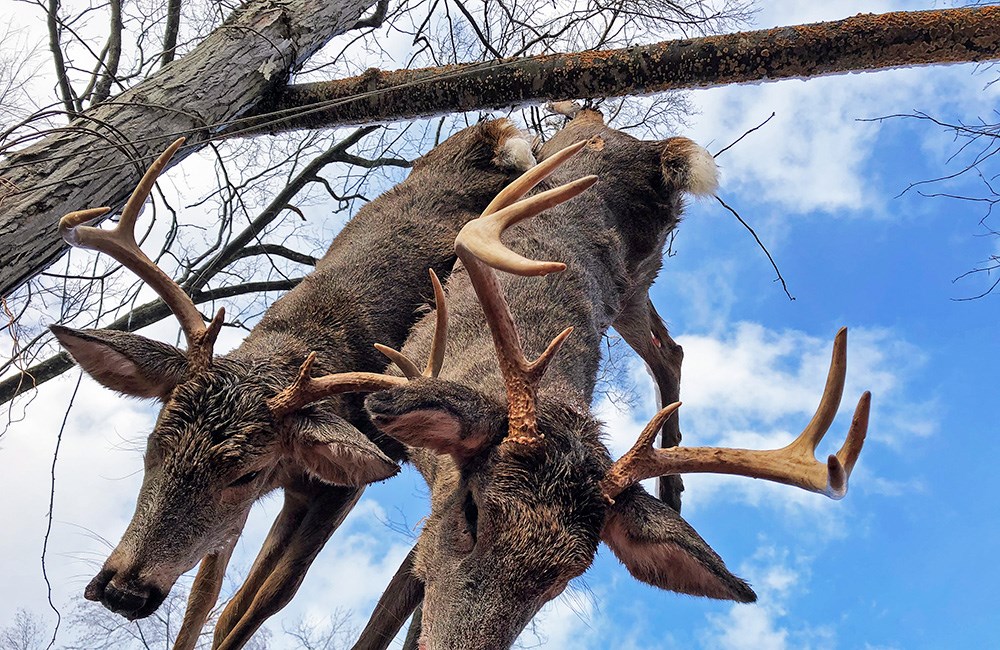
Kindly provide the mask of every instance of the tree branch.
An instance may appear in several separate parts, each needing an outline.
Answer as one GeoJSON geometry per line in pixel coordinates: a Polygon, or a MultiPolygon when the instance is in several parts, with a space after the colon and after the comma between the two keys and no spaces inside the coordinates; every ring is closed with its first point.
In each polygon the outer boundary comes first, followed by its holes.
{"type": "Polygon", "coordinates": [[[382,26],[386,16],[388,8],[388,0],[379,0],[374,12],[371,16],[362,19],[356,22],[351,28],[353,30],[368,28],[377,28],[382,26]]]}
{"type": "MultiPolygon", "coordinates": [[[[6,403],[22,393],[26,392],[59,375],[73,367],[73,361],[67,353],[61,352],[27,369],[0,382],[0,404],[6,403]]],[[[303,278],[294,278],[271,281],[251,282],[214,289],[192,295],[192,300],[197,304],[242,295],[274,291],[287,291],[297,285],[303,278]]],[[[104,327],[103,328],[130,332],[136,331],[170,316],[171,311],[162,300],[158,299],[142,305],[104,327]]]]}
{"type": "Polygon", "coordinates": [[[168,0],[166,15],[166,23],[163,42],[163,49],[160,61],[161,67],[166,65],[174,60],[179,30],[179,26],[181,10],[181,0],[168,0]]]}
{"type": "Polygon", "coordinates": [[[237,259],[242,259],[248,257],[259,255],[275,255],[302,264],[310,266],[315,266],[318,260],[314,257],[288,248],[277,244],[259,244],[261,245],[248,246],[239,251],[237,259]]]}
{"type": "Polygon", "coordinates": [[[358,129],[325,152],[314,159],[282,189],[257,217],[238,235],[234,237],[199,271],[183,284],[186,291],[200,290],[214,274],[238,259],[240,250],[256,238],[291,202],[295,195],[329,163],[341,160],[347,150],[358,142],[366,135],[380,127],[372,126],[358,129]]]}
{"type": "Polygon", "coordinates": [[[67,74],[66,66],[60,41],[58,12],[59,6],[58,0],[49,0],[46,9],[46,16],[49,39],[49,45],[53,58],[59,92],[66,114],[71,117],[79,110],[78,101],[75,96],[67,74]]]}
{"type": "Polygon", "coordinates": [[[112,85],[115,81],[118,70],[122,48],[122,36],[123,26],[121,8],[121,0],[110,0],[111,15],[110,20],[110,30],[107,47],[107,59],[99,79],[94,88],[92,99],[92,104],[97,104],[107,99],[110,95],[112,85]]]}
{"type": "Polygon", "coordinates": [[[694,88],[920,65],[1000,59],[1000,7],[985,6],[973,8],[861,15],[837,21],[664,42],[623,49],[509,59],[485,64],[463,64],[413,70],[384,71],[370,70],[361,76],[338,80],[288,86],[269,104],[258,106],[259,122],[242,123],[230,130],[230,136],[264,130],[271,132],[427,117],[457,111],[485,110],[553,99],[600,98],[657,93],[673,89],[694,88]]]}

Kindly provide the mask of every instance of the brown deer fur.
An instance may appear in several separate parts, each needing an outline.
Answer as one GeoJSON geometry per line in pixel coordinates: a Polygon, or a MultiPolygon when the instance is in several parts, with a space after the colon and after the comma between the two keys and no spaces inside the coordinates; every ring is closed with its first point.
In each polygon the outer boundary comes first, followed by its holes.
{"type": "MultiPolygon", "coordinates": [[[[543,158],[579,140],[591,140],[587,148],[555,173],[552,185],[595,173],[601,180],[585,193],[511,229],[504,242],[526,258],[566,262],[567,270],[538,278],[498,274],[528,358],[533,358],[567,325],[575,329],[547,370],[538,394],[538,431],[545,438],[531,445],[508,440],[506,399],[493,343],[477,295],[460,263],[448,281],[449,349],[439,379],[413,379],[408,385],[369,395],[365,406],[377,427],[409,445],[409,455],[431,488],[431,512],[415,549],[413,577],[425,584],[421,646],[436,650],[508,648],[538,609],[590,566],[601,540],[607,543],[637,579],[678,592],[748,602],[756,597],[675,511],[634,485],[609,505],[597,485],[612,462],[601,438],[600,424],[590,412],[604,331],[618,319],[639,309],[651,323],[647,291],[658,270],[664,243],[680,217],[683,193],[710,193],[715,187],[715,165],[705,151],[684,137],[649,143],[607,128],[598,113],[584,111],[542,148],[543,158]]],[[[402,351],[411,358],[424,358],[431,344],[432,322],[429,316],[415,327],[402,351]]]]}
{"type": "Polygon", "coordinates": [[[212,598],[192,599],[185,625],[191,647],[217,594],[228,556],[251,506],[262,494],[283,487],[285,503],[246,581],[222,615],[216,630],[216,647],[240,648],[263,621],[290,600],[312,560],[358,499],[365,484],[394,475],[402,448],[370,425],[358,395],[330,399],[274,421],[264,402],[291,381],[307,354],[317,352],[317,371],[382,370],[386,362],[372,344],[401,345],[431,294],[427,268],[446,278],[455,262],[453,240],[464,222],[477,216],[494,196],[532,162],[529,145],[511,123],[500,119],[464,129],[415,162],[410,177],[362,209],[344,228],[310,276],[274,304],[236,350],[214,359],[207,370],[188,376],[183,351],[131,333],[51,327],[60,342],[90,375],[108,387],[128,395],[160,398],[164,404],[147,446],[144,478],[133,517],[119,544],[86,589],[86,596],[132,620],[154,613],[178,577],[207,556],[193,591],[204,589],[212,598]]]}

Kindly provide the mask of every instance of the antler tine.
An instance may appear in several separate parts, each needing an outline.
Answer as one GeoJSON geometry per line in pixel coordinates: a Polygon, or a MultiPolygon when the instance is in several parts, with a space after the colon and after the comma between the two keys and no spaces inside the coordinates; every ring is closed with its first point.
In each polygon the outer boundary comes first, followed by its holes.
{"type": "Polygon", "coordinates": [[[385,345],[376,343],[374,347],[400,369],[406,379],[414,379],[422,376],[422,372],[412,360],[403,353],[385,345]]]}
{"type": "Polygon", "coordinates": [[[840,450],[822,463],[813,456],[816,448],[835,416],[843,389],[846,366],[846,328],[842,328],[837,335],[825,390],[816,413],[800,435],[790,445],[774,450],[755,450],[703,447],[653,449],[652,443],[656,431],[679,404],[672,405],[658,413],[643,432],[635,446],[612,466],[600,484],[605,497],[610,501],[630,485],[645,478],[669,474],[694,473],[719,473],[740,475],[783,483],[825,495],[833,499],[841,499],[846,495],[848,479],[858,458],[866,438],[871,400],[870,391],[861,396],[845,441],[840,450]]]}
{"type": "Polygon", "coordinates": [[[482,213],[480,217],[487,216],[515,203],[540,182],[552,174],[558,167],[585,147],[588,141],[580,141],[563,149],[526,171],[502,190],[493,200],[482,213]]]}
{"type": "Polygon", "coordinates": [[[436,377],[440,371],[443,361],[447,336],[448,318],[447,305],[443,288],[433,269],[428,269],[434,291],[437,314],[431,354],[423,374],[410,359],[400,352],[380,344],[375,344],[375,348],[397,365],[403,373],[404,377],[377,373],[357,372],[335,373],[315,378],[311,376],[311,370],[316,358],[316,352],[310,353],[300,368],[297,376],[293,383],[268,400],[267,404],[275,418],[280,418],[301,408],[312,402],[337,394],[352,392],[372,392],[404,385],[411,379],[418,377],[436,377]]]}
{"type": "Polygon", "coordinates": [[[517,275],[536,276],[565,270],[565,264],[558,262],[545,262],[530,260],[512,251],[501,243],[500,236],[505,229],[521,221],[534,216],[579,194],[597,181],[597,176],[587,176],[512,204],[500,210],[467,223],[456,240],[456,250],[462,255],[462,249],[479,259],[490,267],[517,275]]]}
{"type": "MultiPolygon", "coordinates": [[[[524,355],[513,318],[494,270],[498,269],[521,275],[541,275],[566,269],[563,263],[530,260],[513,252],[502,244],[500,238],[507,227],[538,214],[581,193],[597,180],[595,176],[589,176],[514,203],[511,197],[524,192],[519,189],[497,197],[480,218],[466,224],[456,239],[456,251],[465,266],[485,314],[496,347],[501,374],[504,379],[508,403],[509,425],[507,441],[530,444],[538,440],[535,402],[538,384],[547,366],[573,328],[568,328],[558,335],[534,362],[528,362],[524,355]]],[[[563,151],[556,161],[545,167],[546,174],[583,148],[585,142],[563,151]]]]}
{"type": "Polygon", "coordinates": [[[424,373],[425,377],[437,377],[443,365],[446,349],[448,329],[448,314],[447,303],[443,288],[439,279],[433,269],[428,269],[433,288],[435,299],[436,320],[431,352],[424,373]]]}
{"type": "Polygon", "coordinates": [[[656,459],[653,444],[657,433],[669,417],[679,409],[681,402],[675,402],[660,410],[643,429],[634,445],[619,460],[614,463],[599,484],[606,501],[610,504],[614,504],[614,498],[632,484],[658,475],[649,472],[659,470],[655,468],[656,459]]]}
{"type": "Polygon", "coordinates": [[[846,495],[848,479],[859,456],[865,441],[869,419],[871,400],[871,391],[865,391],[859,400],[846,439],[840,450],[834,455],[829,456],[827,462],[829,479],[830,498],[839,499],[846,495]]]}
{"type": "Polygon", "coordinates": [[[188,344],[189,353],[199,364],[211,359],[211,349],[222,323],[224,312],[220,310],[208,328],[191,298],[165,273],[143,253],[136,242],[134,232],[136,220],[158,177],[185,139],[178,137],[154,162],[147,170],[126,203],[117,226],[109,230],[83,225],[108,213],[111,209],[106,207],[70,212],[59,221],[59,231],[64,240],[72,246],[94,250],[107,254],[132,271],[161,297],[180,322],[188,344]]]}
{"type": "Polygon", "coordinates": [[[433,269],[428,269],[435,297],[436,320],[430,355],[425,369],[422,373],[413,361],[401,352],[381,344],[375,344],[376,349],[391,360],[403,373],[408,380],[419,377],[438,377],[443,363],[446,349],[448,325],[448,315],[447,304],[443,288],[439,279],[433,269]]]}
{"type": "Polygon", "coordinates": [[[376,373],[360,372],[336,373],[315,378],[311,377],[311,369],[316,357],[316,352],[311,352],[301,366],[297,376],[293,383],[268,400],[267,404],[274,417],[279,418],[300,409],[308,404],[332,395],[350,392],[372,392],[407,384],[406,378],[376,373]]]}
{"type": "Polygon", "coordinates": [[[835,418],[841,401],[846,377],[846,350],[847,328],[843,326],[836,334],[828,375],[820,402],[815,413],[800,435],[786,447],[789,451],[811,458],[816,449],[835,418]]]}

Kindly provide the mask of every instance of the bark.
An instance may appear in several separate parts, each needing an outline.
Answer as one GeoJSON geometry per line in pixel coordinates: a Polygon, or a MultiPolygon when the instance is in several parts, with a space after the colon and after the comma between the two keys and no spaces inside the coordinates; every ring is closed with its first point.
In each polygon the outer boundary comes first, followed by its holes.
{"type": "Polygon", "coordinates": [[[55,229],[58,218],[71,210],[102,205],[121,206],[145,167],[178,135],[188,135],[188,144],[172,162],[176,162],[197,149],[225,123],[246,113],[286,82],[288,74],[334,36],[353,26],[373,0],[252,0],[187,55],[165,67],[127,91],[87,111],[69,125],[36,144],[9,157],[0,167],[0,296],[5,296],[51,263],[64,249],[55,229]]]}
{"type": "MultiPolygon", "coordinates": [[[[288,86],[272,103],[259,106],[262,112],[286,111],[287,120],[263,115],[258,129],[274,132],[300,128],[314,128],[432,116],[446,113],[514,106],[545,100],[596,98],[649,94],[676,89],[684,89],[920,65],[1000,59],[1000,7],[989,7],[860,15],[844,20],[666,42],[623,49],[530,57],[482,64],[467,64],[389,72],[370,70],[362,76],[332,81],[288,86]]],[[[249,126],[244,124],[237,132],[245,133],[249,126]]]]}

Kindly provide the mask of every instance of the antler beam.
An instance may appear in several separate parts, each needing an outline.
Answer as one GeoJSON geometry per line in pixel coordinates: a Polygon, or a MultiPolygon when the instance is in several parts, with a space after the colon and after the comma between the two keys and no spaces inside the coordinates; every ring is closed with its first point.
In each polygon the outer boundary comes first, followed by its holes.
{"type": "Polygon", "coordinates": [[[192,300],[179,285],[142,252],[136,242],[134,233],[136,220],[159,175],[186,139],[178,137],[149,167],[126,203],[117,226],[111,231],[84,225],[110,212],[110,207],[104,207],[75,211],[63,216],[59,223],[59,233],[69,245],[105,253],[133,272],[159,295],[178,319],[187,340],[189,363],[195,367],[205,367],[211,362],[213,346],[224,320],[224,310],[220,309],[209,325],[205,326],[202,316],[192,300]]]}
{"type": "Polygon", "coordinates": [[[679,402],[662,409],[648,424],[631,450],[614,463],[600,484],[605,497],[610,502],[627,487],[644,479],[667,474],[698,473],[718,473],[739,475],[769,480],[823,494],[833,499],[841,499],[846,495],[848,480],[865,441],[872,395],[867,390],[860,398],[845,441],[840,450],[824,463],[815,459],[815,450],[832,423],[840,403],[846,374],[846,328],[842,328],[836,335],[830,369],[822,398],[815,414],[801,434],[788,446],[775,450],[756,450],[704,447],[677,447],[656,450],[652,446],[656,433],[662,425],[680,406],[679,402]]]}
{"type": "Polygon", "coordinates": [[[456,239],[456,251],[466,268],[483,309],[494,340],[508,401],[509,429],[507,440],[529,444],[537,440],[536,400],[538,384],[553,356],[572,331],[570,327],[559,334],[535,361],[529,362],[525,357],[513,318],[494,270],[498,269],[519,275],[536,276],[565,270],[565,263],[530,260],[512,251],[502,244],[500,238],[505,229],[521,221],[534,216],[581,193],[596,182],[597,176],[585,177],[520,201],[522,196],[561,164],[587,146],[586,140],[567,148],[531,169],[494,199],[480,218],[466,224],[456,239]]]}

